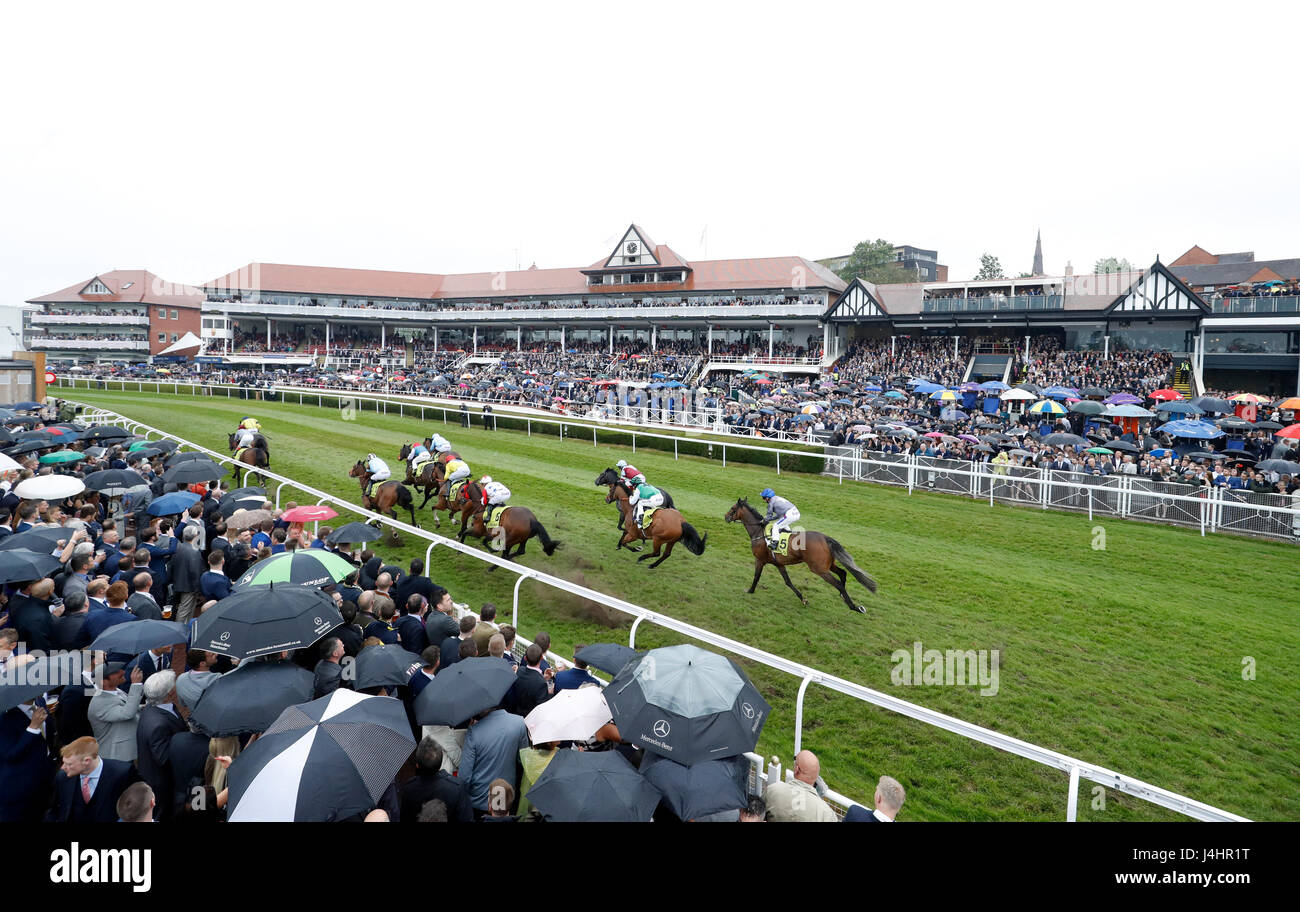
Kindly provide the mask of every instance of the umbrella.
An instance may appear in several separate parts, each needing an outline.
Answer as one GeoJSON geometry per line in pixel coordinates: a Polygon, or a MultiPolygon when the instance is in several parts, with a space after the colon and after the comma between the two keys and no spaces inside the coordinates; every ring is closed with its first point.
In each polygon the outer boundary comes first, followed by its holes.
{"type": "Polygon", "coordinates": [[[627,663],[645,654],[629,647],[613,643],[596,643],[584,647],[574,654],[574,658],[596,668],[616,675],[627,663]]]}
{"type": "Polygon", "coordinates": [[[32,401],[24,401],[16,404],[11,407],[13,410],[18,411],[35,410],[43,407],[40,403],[32,401]]]}
{"type": "Polygon", "coordinates": [[[1300,411],[1300,396],[1291,397],[1276,403],[1276,407],[1283,410],[1300,411]]]}
{"type": "Polygon", "coordinates": [[[735,662],[689,644],[651,650],[641,659],[624,667],[606,690],[606,698],[623,739],[647,750],[661,753],[687,765],[752,751],[771,708],[735,662]]]}
{"type": "Polygon", "coordinates": [[[67,450],[61,450],[41,456],[38,461],[42,464],[65,464],[77,462],[86,458],[83,453],[67,450]]]}
{"type": "Polygon", "coordinates": [[[964,420],[968,417],[967,413],[955,408],[948,408],[941,411],[940,418],[947,421],[959,421],[964,420]]]}
{"type": "Polygon", "coordinates": [[[1110,405],[1136,405],[1142,402],[1142,398],[1129,393],[1118,393],[1105,398],[1104,403],[1110,405]]]}
{"type": "Polygon", "coordinates": [[[1282,459],[1270,459],[1259,462],[1256,468],[1260,470],[1281,474],[1300,475],[1300,463],[1290,461],[1282,459]]]}
{"type": "Polygon", "coordinates": [[[1255,429],[1266,430],[1280,430],[1284,426],[1277,422],[1268,420],[1258,421],[1254,424],[1255,429]]]}
{"type": "Polygon", "coordinates": [[[1086,452],[1099,455],[1111,455],[1113,451],[1105,447],[1098,446],[1096,447],[1087,448],[1086,452]]]}
{"type": "Polygon", "coordinates": [[[310,646],[342,623],[342,619],[331,597],[319,589],[305,586],[260,587],[235,592],[204,612],[197,621],[191,641],[191,646],[242,659],[310,646]]]}
{"type": "Polygon", "coordinates": [[[660,755],[648,753],[644,758],[640,768],[641,774],[661,791],[668,806],[681,820],[686,821],[716,813],[744,808],[748,803],[745,786],[748,773],[748,761],[743,756],[697,763],[693,766],[685,766],[660,755]]]}
{"type": "Polygon", "coordinates": [[[382,533],[376,528],[365,523],[359,522],[350,522],[331,533],[326,541],[332,545],[373,541],[382,537],[382,533]]]}
{"type": "Polygon", "coordinates": [[[960,397],[957,392],[949,389],[939,389],[929,395],[929,399],[935,401],[957,401],[960,397]]]}
{"type": "Polygon", "coordinates": [[[1251,429],[1255,426],[1243,419],[1234,417],[1224,417],[1215,422],[1220,428],[1240,430],[1243,429],[1251,429]]]}
{"type": "Polygon", "coordinates": [[[21,442],[11,447],[7,448],[7,452],[12,455],[23,455],[45,449],[52,449],[63,444],[46,439],[34,439],[21,442]]]}
{"type": "Polygon", "coordinates": [[[1177,401],[1183,398],[1182,394],[1176,390],[1170,389],[1160,389],[1149,394],[1148,398],[1165,401],[1177,401]]]}
{"type": "Polygon", "coordinates": [[[270,512],[262,509],[249,510],[245,509],[236,509],[227,519],[227,529],[238,531],[258,525],[274,518],[270,512]]]}
{"type": "Polygon", "coordinates": [[[221,498],[220,505],[218,509],[223,518],[229,519],[235,513],[240,510],[251,511],[261,511],[263,506],[266,502],[265,494],[245,494],[234,497],[226,495],[221,498]]]}
{"type": "Polygon", "coordinates": [[[420,656],[406,650],[399,643],[362,648],[355,659],[354,670],[356,677],[353,685],[358,692],[375,687],[388,688],[407,685],[415,668],[422,664],[420,656]]]}
{"type": "MultiPolygon", "coordinates": [[[[244,662],[231,672],[222,675],[206,688],[190,716],[190,724],[211,738],[265,732],[287,707],[312,700],[314,677],[312,673],[287,660],[244,662]]],[[[217,604],[222,605],[236,597],[231,596],[217,604]]],[[[216,609],[204,613],[200,621],[216,609]]]]}
{"type": "Polygon", "coordinates": [[[0,453],[0,472],[15,470],[21,470],[22,466],[9,456],[0,453]]]}
{"type": "Polygon", "coordinates": [[[290,552],[284,552],[257,563],[235,582],[235,587],[240,590],[277,584],[284,584],[307,587],[325,586],[343,579],[358,569],[339,555],[324,549],[309,548],[290,552]]]}
{"type": "Polygon", "coordinates": [[[1092,400],[1082,400],[1074,403],[1070,407],[1070,411],[1079,414],[1090,415],[1094,416],[1106,413],[1106,408],[1102,403],[1092,400]]]}
{"type": "Polygon", "coordinates": [[[604,725],[611,721],[612,715],[599,686],[586,686],[575,689],[558,690],[552,698],[538,705],[524,718],[533,744],[543,744],[559,741],[584,741],[590,738],[604,725]]]}
{"type": "Polygon", "coordinates": [[[137,472],[129,470],[117,470],[111,469],[89,473],[83,480],[87,489],[97,491],[109,497],[121,495],[131,488],[148,484],[137,472]]]}
{"type": "Polygon", "coordinates": [[[178,514],[186,511],[191,506],[202,499],[199,495],[184,491],[179,491],[163,495],[154,500],[148,505],[146,512],[153,516],[166,516],[178,514]]]}
{"type": "Polygon", "coordinates": [[[299,821],[330,822],[362,813],[373,808],[416,746],[402,703],[394,698],[367,696],[340,689],[317,700],[287,707],[261,737],[232,763],[228,775],[229,788],[228,821],[299,821]]]}
{"type": "Polygon", "coordinates": [[[1156,429],[1171,436],[1195,439],[1213,439],[1225,436],[1224,432],[1210,423],[1198,420],[1184,419],[1169,422],[1156,429]]]}
{"type": "Polygon", "coordinates": [[[441,670],[416,698],[414,709],[417,723],[423,725],[447,725],[458,727],[479,713],[497,706],[514,683],[514,669],[505,659],[488,656],[460,662],[441,670]]]}
{"type": "Polygon", "coordinates": [[[1123,440],[1111,440],[1107,445],[1111,450],[1133,453],[1140,452],[1140,447],[1123,440]]]}
{"type": "Polygon", "coordinates": [[[1101,414],[1110,417],[1119,417],[1142,418],[1154,417],[1155,413],[1134,404],[1117,404],[1107,408],[1101,414]]]}
{"type": "Polygon", "coordinates": [[[97,425],[90,428],[81,435],[81,440],[100,440],[123,439],[133,436],[130,431],[120,427],[108,425],[97,425]]]}
{"type": "Polygon", "coordinates": [[[43,579],[62,565],[59,559],[49,554],[48,550],[44,553],[17,548],[0,552],[0,583],[33,581],[43,579]]]}
{"type": "Polygon", "coordinates": [[[1077,390],[1060,386],[1054,386],[1042,391],[1041,396],[1048,398],[1078,398],[1079,394],[1077,390]]]}
{"type": "Polygon", "coordinates": [[[64,527],[39,527],[5,537],[0,543],[0,551],[19,549],[48,554],[57,546],[59,541],[68,541],[71,533],[64,527]]]}
{"type": "Polygon", "coordinates": [[[1051,433],[1042,438],[1042,444],[1046,446],[1056,447],[1071,446],[1082,446],[1087,443],[1083,438],[1077,435],[1065,433],[1051,433]]]}
{"type": "Polygon", "coordinates": [[[170,621],[146,619],[131,623],[117,624],[102,632],[89,646],[90,650],[138,655],[148,650],[189,642],[185,625],[170,621]]]}
{"type": "Polygon", "coordinates": [[[1241,393],[1229,398],[1234,402],[1250,404],[1267,404],[1269,400],[1252,393],[1241,393]]]}
{"type": "Polygon", "coordinates": [[[168,468],[181,463],[191,461],[201,461],[214,462],[208,454],[200,452],[173,452],[167,458],[164,463],[168,468]]]}
{"type": "Polygon", "coordinates": [[[283,513],[281,519],[293,523],[324,521],[338,516],[337,512],[328,506],[322,505],[305,505],[307,506],[296,507],[283,513]]]}
{"type": "Polygon", "coordinates": [[[1186,402],[1172,401],[1157,406],[1156,412],[1164,414],[1199,415],[1203,413],[1203,410],[1191,403],[1186,402]]]}
{"type": "Polygon", "coordinates": [[[1109,391],[1107,390],[1096,387],[1088,387],[1080,391],[1080,395],[1087,398],[1094,397],[1105,397],[1110,395],[1109,391]]]}
{"type": "Polygon", "coordinates": [[[85,490],[85,483],[80,479],[64,475],[46,475],[33,477],[20,482],[14,489],[19,498],[37,500],[58,500],[72,496],[85,490]]]}
{"type": "Polygon", "coordinates": [[[6,711],[63,686],[82,683],[81,665],[75,652],[57,652],[49,655],[38,656],[27,662],[12,661],[0,675],[0,711],[6,711]]]}
{"type": "Polygon", "coordinates": [[[1300,423],[1298,423],[1274,432],[1276,437],[1288,439],[1300,439],[1300,423]]]}
{"type": "Polygon", "coordinates": [[[1203,396],[1192,401],[1192,403],[1204,411],[1224,414],[1232,412],[1234,408],[1233,404],[1226,400],[1213,397],[1203,396]]]}
{"type": "Polygon", "coordinates": [[[1038,398],[1036,394],[1024,388],[1016,388],[1003,392],[999,398],[1003,401],[1028,401],[1038,398]]]}
{"type": "Polygon", "coordinates": [[[648,822],[661,799],[661,792],[618,752],[558,751],[526,796],[549,822],[648,822]]]}
{"type": "Polygon", "coordinates": [[[189,484],[219,480],[226,474],[226,470],[210,461],[198,460],[191,460],[178,463],[167,469],[163,475],[163,482],[168,483],[189,484]]]}
{"type": "Polygon", "coordinates": [[[133,463],[139,460],[149,460],[156,456],[162,455],[162,451],[154,447],[145,447],[126,454],[127,463],[133,463]]]}
{"type": "Polygon", "coordinates": [[[1066,413],[1065,408],[1059,404],[1049,399],[1043,399],[1030,406],[1028,411],[1035,414],[1039,414],[1062,415],[1066,413]]]}

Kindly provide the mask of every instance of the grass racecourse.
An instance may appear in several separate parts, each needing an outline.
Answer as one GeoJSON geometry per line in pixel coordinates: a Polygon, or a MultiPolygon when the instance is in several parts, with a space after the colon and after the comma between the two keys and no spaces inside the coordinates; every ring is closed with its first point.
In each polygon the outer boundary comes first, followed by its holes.
{"type": "MultiPolygon", "coordinates": [[[[637,451],[506,430],[493,432],[364,411],[347,422],[336,408],[76,389],[56,391],[77,401],[99,405],[221,452],[241,415],[257,414],[271,443],[275,471],[359,503],[358,487],[347,471],[357,459],[374,450],[400,473],[400,444],[441,430],[480,476],[488,472],[512,488],[512,503],[530,507],[562,547],[549,559],[533,541],[521,562],[927,707],[1095,763],[1254,819],[1300,819],[1300,551],[1293,545],[1135,522],[1016,507],[793,473],[646,450],[637,451]],[[875,596],[850,581],[850,592],[869,608],[866,616],[848,612],[834,590],[799,565],[790,576],[812,603],[803,608],[769,566],[755,595],[746,595],[754,567],[745,531],[722,520],[737,496],[756,496],[768,484],[799,505],[806,527],[835,537],[880,585],[875,596]],[[628,458],[672,494],[688,521],[709,538],[699,558],[680,548],[658,570],[615,548],[615,512],[592,481],[619,458],[628,458]],[[982,697],[978,686],[909,686],[892,683],[892,653],[924,649],[999,650],[998,693],[982,697]],[[1105,527],[1104,550],[1094,549],[1094,525],[1105,527]]],[[[805,702],[803,745],[817,753],[830,786],[868,804],[879,775],[891,774],[907,788],[906,820],[1065,820],[1066,775],[812,685],[805,702]]],[[[570,656],[576,642],[626,641],[631,619],[527,581],[521,588],[521,635],[551,631],[554,651],[570,656]]],[[[508,619],[515,577],[437,548],[428,574],[474,608],[492,600],[508,619]]],[[[742,663],[773,707],[758,750],[790,762],[798,680],[754,663],[742,663]]],[[[1170,812],[1083,780],[1078,819],[1107,821],[1181,819],[1170,812]]],[[[638,648],[671,645],[681,638],[647,623],[637,630],[638,648]]],[[[378,551],[396,563],[424,554],[423,543],[378,551]]]]}

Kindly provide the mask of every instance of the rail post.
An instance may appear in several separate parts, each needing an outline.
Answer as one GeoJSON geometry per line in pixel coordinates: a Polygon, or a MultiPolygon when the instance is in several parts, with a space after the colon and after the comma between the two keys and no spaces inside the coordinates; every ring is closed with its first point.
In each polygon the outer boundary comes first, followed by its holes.
{"type": "Polygon", "coordinates": [[[1067,802],[1067,814],[1066,818],[1067,822],[1077,822],[1077,813],[1078,791],[1080,772],[1079,766],[1071,766],[1070,771],[1067,802]]]}
{"type": "Polygon", "coordinates": [[[801,749],[801,738],[804,702],[806,691],[812,680],[812,674],[807,674],[802,679],[797,693],[794,738],[794,754],[797,755],[801,749]]]}

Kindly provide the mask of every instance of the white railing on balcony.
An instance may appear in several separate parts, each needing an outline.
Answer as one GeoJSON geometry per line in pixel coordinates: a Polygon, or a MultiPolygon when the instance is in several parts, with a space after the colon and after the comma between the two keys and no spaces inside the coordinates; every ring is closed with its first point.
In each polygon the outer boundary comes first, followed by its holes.
{"type": "Polygon", "coordinates": [[[295,316],[311,320],[338,319],[344,322],[370,322],[379,314],[385,321],[447,324],[502,323],[512,324],[555,321],[705,318],[731,319],[806,318],[814,320],[825,311],[824,304],[743,305],[699,304],[630,306],[520,308],[500,307],[488,309],[451,308],[433,309],[321,306],[255,302],[205,301],[202,307],[203,314],[227,314],[236,319],[244,317],[258,318],[295,316]]]}
{"type": "Polygon", "coordinates": [[[149,325],[149,319],[148,315],[118,315],[106,312],[88,311],[80,314],[48,314],[36,313],[31,315],[30,320],[31,324],[66,325],[88,325],[103,326],[126,325],[149,325]]]}
{"type": "Polygon", "coordinates": [[[40,336],[32,336],[28,343],[31,348],[37,349],[42,348],[76,350],[110,350],[147,351],[150,345],[149,340],[145,335],[135,339],[111,340],[76,340],[44,338],[40,336]]]}

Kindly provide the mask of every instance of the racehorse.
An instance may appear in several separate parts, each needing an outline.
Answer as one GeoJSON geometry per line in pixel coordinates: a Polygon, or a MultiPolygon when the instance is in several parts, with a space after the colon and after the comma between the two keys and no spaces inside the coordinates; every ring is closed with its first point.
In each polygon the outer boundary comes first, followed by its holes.
{"type": "Polygon", "coordinates": [[[818,532],[793,533],[790,537],[787,555],[773,555],[767,545],[764,516],[741,497],[725,516],[725,522],[741,521],[749,535],[755,560],[755,571],[753,581],[747,592],[753,595],[765,565],[770,564],[776,565],[784,581],[806,607],[810,602],[793,584],[785,568],[790,564],[804,563],[838,591],[850,610],[866,613],[865,607],[856,604],[849,598],[845,585],[849,573],[872,593],[877,591],[877,583],[856,565],[853,559],[838,541],[818,532]],[[836,565],[837,559],[843,567],[836,565]]]}
{"type": "Polygon", "coordinates": [[[481,502],[481,489],[473,479],[465,479],[463,485],[455,498],[450,497],[448,491],[444,490],[445,470],[443,466],[435,462],[430,470],[438,498],[433,507],[436,527],[440,527],[440,511],[445,510],[449,511],[449,522],[453,522],[459,513],[463,530],[476,503],[481,502]]]}
{"type": "MultiPolygon", "coordinates": [[[[253,446],[244,449],[236,458],[236,463],[247,465],[253,468],[269,468],[269,454],[265,438],[260,434],[255,434],[253,446]]],[[[237,451],[236,435],[232,433],[228,438],[229,449],[233,453],[237,451]]],[[[232,466],[232,472],[236,486],[240,485],[241,470],[237,467],[232,466]]],[[[250,477],[256,474],[261,482],[265,483],[265,476],[250,471],[250,477]]]]}
{"type": "Polygon", "coordinates": [[[366,494],[371,475],[363,460],[358,460],[349,473],[350,477],[358,477],[362,493],[362,506],[369,511],[389,515],[392,519],[397,519],[396,507],[401,506],[409,511],[411,519],[411,525],[420,528],[415,516],[413,501],[410,491],[402,484],[396,481],[384,481],[375,490],[373,498],[366,494]]]}
{"type": "Polygon", "coordinates": [[[634,510],[626,491],[620,483],[610,484],[607,502],[617,502],[622,513],[624,530],[619,539],[616,549],[628,546],[635,541],[645,539],[653,542],[654,550],[637,558],[638,562],[658,557],[649,567],[655,568],[670,556],[674,545],[680,540],[690,552],[696,555],[703,555],[707,540],[707,532],[701,537],[676,509],[665,506],[659,507],[652,516],[650,525],[643,530],[634,519],[634,510]]]}
{"type": "Polygon", "coordinates": [[[407,474],[404,483],[424,493],[424,499],[418,509],[423,509],[429,500],[437,493],[439,485],[434,476],[436,459],[429,459],[423,464],[419,477],[413,475],[410,462],[408,460],[412,447],[408,444],[403,444],[399,453],[399,458],[406,464],[407,474]]]}
{"type": "Polygon", "coordinates": [[[459,538],[463,542],[467,534],[482,539],[490,551],[498,550],[491,545],[496,542],[503,558],[509,560],[524,554],[527,540],[535,536],[540,539],[545,554],[551,556],[560,543],[551,540],[543,526],[528,508],[516,506],[506,507],[499,517],[497,528],[489,533],[484,521],[484,507],[480,500],[472,502],[478,507],[470,514],[474,524],[462,529],[459,538]],[[510,550],[517,545],[519,550],[512,556],[510,550]]]}
{"type": "MultiPolygon", "coordinates": [[[[621,498],[625,500],[630,496],[616,468],[610,466],[595,481],[595,486],[617,486],[622,492],[621,498]]],[[[659,487],[660,492],[664,498],[664,507],[676,508],[670,493],[659,487]]],[[[617,527],[620,531],[624,530],[624,514],[620,506],[617,527]]],[[[615,492],[612,487],[606,499],[606,503],[613,503],[616,497],[615,492]]]]}

